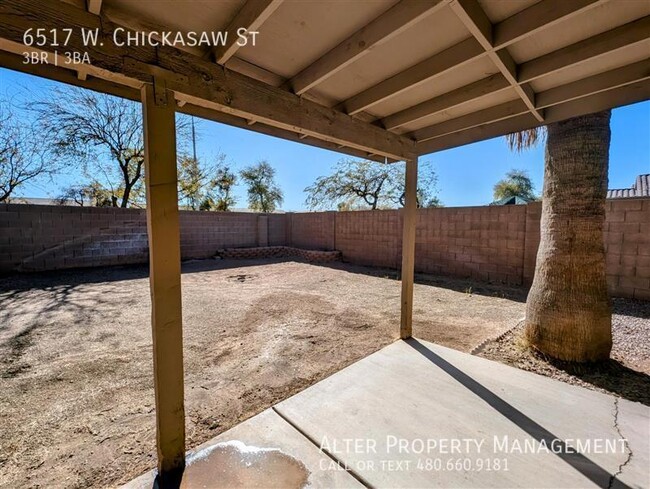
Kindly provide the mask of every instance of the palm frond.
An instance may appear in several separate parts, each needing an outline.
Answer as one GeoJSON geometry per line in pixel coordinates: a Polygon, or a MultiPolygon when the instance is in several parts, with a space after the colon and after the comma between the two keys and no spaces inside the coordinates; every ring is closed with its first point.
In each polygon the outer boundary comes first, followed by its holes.
{"type": "Polygon", "coordinates": [[[545,127],[542,126],[513,133],[506,135],[506,140],[508,145],[511,150],[519,152],[534,147],[541,141],[542,141],[545,135],[545,127]]]}

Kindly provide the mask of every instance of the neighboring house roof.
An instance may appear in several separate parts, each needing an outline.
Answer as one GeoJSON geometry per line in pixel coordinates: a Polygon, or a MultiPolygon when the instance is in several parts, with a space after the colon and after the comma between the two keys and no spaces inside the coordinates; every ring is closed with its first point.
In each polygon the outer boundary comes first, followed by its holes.
{"type": "Polygon", "coordinates": [[[527,204],[533,201],[533,199],[529,199],[524,197],[516,196],[509,196],[511,197],[506,197],[499,200],[493,202],[491,205],[518,205],[527,204]]]}
{"type": "Polygon", "coordinates": [[[631,188],[619,189],[609,189],[607,193],[607,199],[621,198],[650,197],[650,174],[642,174],[637,177],[635,182],[631,188]]]}

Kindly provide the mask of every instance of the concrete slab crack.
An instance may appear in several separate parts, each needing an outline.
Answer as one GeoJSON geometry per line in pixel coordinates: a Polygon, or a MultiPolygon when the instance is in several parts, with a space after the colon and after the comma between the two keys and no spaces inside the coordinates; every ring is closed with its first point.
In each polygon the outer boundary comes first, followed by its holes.
{"type": "Polygon", "coordinates": [[[619,408],[619,397],[615,397],[614,402],[614,427],[620,438],[624,440],[624,444],[627,452],[627,456],[624,462],[619,465],[617,472],[612,475],[608,485],[608,489],[612,489],[614,483],[617,479],[617,477],[621,475],[626,465],[628,465],[631,460],[633,456],[633,453],[629,446],[627,439],[623,435],[618,424],[619,408]]]}
{"type": "Polygon", "coordinates": [[[368,489],[375,489],[372,485],[359,474],[348,466],[334,455],[320,445],[314,438],[309,435],[290,419],[281,412],[276,406],[272,406],[273,411],[282,419],[285,421],[303,436],[311,443],[322,453],[326,455],[361,484],[368,489]]]}

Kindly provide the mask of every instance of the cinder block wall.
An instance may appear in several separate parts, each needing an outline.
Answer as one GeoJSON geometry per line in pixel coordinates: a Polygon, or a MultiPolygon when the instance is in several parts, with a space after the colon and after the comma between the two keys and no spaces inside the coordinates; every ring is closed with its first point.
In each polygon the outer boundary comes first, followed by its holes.
{"type": "MultiPolygon", "coordinates": [[[[211,257],[219,248],[285,245],[308,249],[341,251],[344,260],[352,263],[393,268],[400,268],[402,224],[401,212],[395,210],[301,213],[279,214],[180,212],[182,259],[211,257]]],[[[17,205],[0,205],[0,272],[19,270],[27,271],[146,262],[148,256],[145,210],[17,205]]],[[[426,209],[419,210],[416,235],[416,271],[504,283],[529,285],[532,281],[540,235],[541,203],[534,203],[526,206],[498,206],[426,209]]],[[[607,201],[607,217],[604,236],[607,255],[608,281],[612,295],[650,300],[650,199],[622,199],[607,201]]]]}
{"type": "Polygon", "coordinates": [[[620,199],[607,201],[607,220],[605,230],[605,236],[608,282],[612,295],[617,296],[650,300],[650,199],[620,199]]]}
{"type": "MultiPolygon", "coordinates": [[[[426,209],[419,210],[416,234],[416,271],[502,283],[531,285],[534,274],[536,257],[540,239],[541,202],[522,206],[496,206],[426,209]]],[[[292,236],[300,242],[294,246],[340,250],[345,261],[358,264],[396,268],[400,268],[402,220],[400,211],[363,211],[332,213],[314,213],[294,214],[291,222],[292,236]],[[333,227],[335,231],[334,245],[330,245],[325,233],[333,227]],[[334,215],[334,224],[329,220],[334,215]]],[[[608,283],[611,295],[650,300],[650,199],[620,199],[608,201],[604,238],[606,247],[608,283]]]]}
{"type": "Polygon", "coordinates": [[[420,271],[438,273],[501,283],[521,284],[524,256],[526,206],[490,206],[483,207],[428,209],[420,211],[416,241],[416,269],[420,271]]]}
{"type": "Polygon", "coordinates": [[[268,214],[268,236],[269,246],[282,246],[286,244],[287,222],[287,217],[283,214],[268,214]]]}
{"type": "Polygon", "coordinates": [[[214,256],[217,248],[244,247],[258,246],[258,238],[266,239],[260,235],[260,230],[258,224],[258,214],[252,213],[234,213],[229,212],[221,213],[210,212],[180,211],[181,252],[182,259],[203,258],[214,256]]]}
{"type": "Polygon", "coordinates": [[[335,212],[320,212],[316,213],[288,213],[285,218],[291,221],[290,228],[291,232],[288,238],[290,242],[286,245],[307,249],[321,249],[332,250],[336,248],[335,238],[337,217],[335,212]]]}
{"type": "Polygon", "coordinates": [[[0,273],[15,270],[33,271],[90,266],[125,264],[146,262],[148,255],[146,220],[144,211],[128,209],[67,207],[59,206],[15,205],[2,204],[0,208],[0,273]]]}
{"type": "Polygon", "coordinates": [[[394,268],[399,268],[401,261],[401,236],[402,222],[400,212],[393,210],[380,210],[376,211],[357,211],[333,213],[336,221],[334,225],[336,230],[335,237],[336,249],[342,252],[343,259],[356,264],[394,268]]]}
{"type": "MultiPolygon", "coordinates": [[[[67,268],[143,263],[148,261],[148,247],[146,221],[146,211],[133,209],[1,204],[0,209],[0,272],[52,270],[67,268]]],[[[218,248],[259,246],[259,238],[263,239],[258,220],[263,216],[253,213],[223,213],[180,211],[181,253],[183,259],[213,257],[218,248]]],[[[284,244],[284,216],[269,216],[267,238],[268,244],[284,244]],[[283,242],[277,243],[279,231],[283,242]]]]}
{"type": "MultiPolygon", "coordinates": [[[[607,201],[604,234],[608,286],[613,296],[650,300],[650,199],[612,199],[607,201]]],[[[526,205],[526,237],[524,271],[524,284],[531,285],[534,276],[535,262],[540,239],[541,202],[526,205]]]]}

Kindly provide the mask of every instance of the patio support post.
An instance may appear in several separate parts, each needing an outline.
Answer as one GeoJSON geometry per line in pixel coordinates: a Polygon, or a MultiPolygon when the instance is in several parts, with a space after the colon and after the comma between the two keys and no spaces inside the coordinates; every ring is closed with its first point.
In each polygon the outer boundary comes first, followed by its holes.
{"type": "Polygon", "coordinates": [[[406,339],[412,337],[412,321],[413,299],[415,252],[415,245],[417,214],[417,170],[418,164],[417,157],[406,161],[405,184],[405,202],[403,210],[402,266],[401,273],[402,290],[401,291],[401,314],[400,339],[406,339]]]}
{"type": "Polygon", "coordinates": [[[143,111],[145,154],[145,173],[150,266],[150,286],[152,310],[152,324],[158,467],[159,479],[163,486],[173,486],[183,472],[185,461],[185,438],[181,284],[179,213],[178,209],[175,119],[175,104],[173,93],[165,88],[165,81],[155,81],[155,85],[145,84],[141,92],[143,111]]]}

